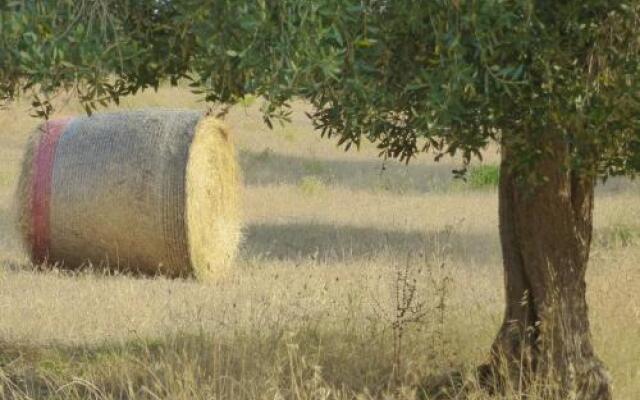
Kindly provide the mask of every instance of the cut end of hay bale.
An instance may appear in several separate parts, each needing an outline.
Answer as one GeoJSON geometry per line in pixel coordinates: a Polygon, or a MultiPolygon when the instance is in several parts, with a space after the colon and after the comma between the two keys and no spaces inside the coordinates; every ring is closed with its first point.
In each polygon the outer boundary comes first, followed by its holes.
{"type": "Polygon", "coordinates": [[[241,230],[238,185],[238,169],[235,159],[235,152],[227,130],[219,120],[205,116],[198,124],[192,141],[186,175],[186,221],[190,258],[194,274],[199,280],[208,281],[214,280],[226,273],[234,260],[241,237],[241,230]]]}

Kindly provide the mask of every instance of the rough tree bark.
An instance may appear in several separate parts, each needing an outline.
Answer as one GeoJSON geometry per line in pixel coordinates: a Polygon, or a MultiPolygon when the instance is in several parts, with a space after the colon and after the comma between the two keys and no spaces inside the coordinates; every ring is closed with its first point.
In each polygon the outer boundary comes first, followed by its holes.
{"type": "Polygon", "coordinates": [[[543,390],[552,398],[569,398],[581,400],[608,400],[612,398],[610,380],[605,367],[595,354],[592,344],[586,299],[585,277],[592,235],[592,218],[594,179],[586,174],[580,174],[570,170],[567,160],[568,148],[566,144],[557,141],[545,159],[536,165],[536,172],[546,180],[532,188],[520,183],[512,172],[509,148],[503,148],[499,192],[500,237],[503,252],[506,296],[506,311],[503,324],[493,345],[491,362],[479,370],[481,380],[501,391],[509,384],[516,389],[529,390],[534,385],[543,390]],[[539,382],[548,385],[541,388],[539,382]]]}

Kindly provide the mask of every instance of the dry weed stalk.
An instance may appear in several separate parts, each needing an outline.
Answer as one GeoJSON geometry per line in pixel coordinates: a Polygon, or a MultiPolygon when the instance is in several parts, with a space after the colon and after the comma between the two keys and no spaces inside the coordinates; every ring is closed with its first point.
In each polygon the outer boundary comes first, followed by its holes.
{"type": "Polygon", "coordinates": [[[373,297],[374,311],[378,318],[390,327],[393,335],[392,387],[398,388],[402,386],[406,370],[405,337],[410,327],[425,325],[429,316],[435,321],[432,338],[433,342],[432,350],[437,358],[445,360],[447,343],[445,332],[445,318],[451,278],[447,274],[446,267],[451,249],[451,238],[457,224],[449,224],[441,231],[430,237],[434,249],[430,252],[425,251],[418,254],[423,259],[424,265],[417,267],[413,261],[413,253],[408,251],[404,264],[394,264],[392,295],[392,309],[386,312],[377,298],[373,297]],[[429,298],[435,299],[435,303],[429,303],[419,291],[419,279],[427,280],[429,287],[429,298]]]}

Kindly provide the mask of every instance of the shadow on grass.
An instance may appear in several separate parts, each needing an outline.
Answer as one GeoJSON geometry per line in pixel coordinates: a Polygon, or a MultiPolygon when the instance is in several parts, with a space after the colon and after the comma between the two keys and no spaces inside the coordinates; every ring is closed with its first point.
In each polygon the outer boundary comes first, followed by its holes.
{"type": "Polygon", "coordinates": [[[322,179],[325,183],[339,187],[361,190],[387,191],[396,193],[415,192],[423,193],[438,190],[445,190],[453,183],[452,166],[444,164],[427,165],[414,163],[407,165],[394,161],[387,161],[384,165],[382,160],[356,160],[352,161],[319,159],[304,157],[283,155],[270,150],[257,153],[244,150],[239,152],[239,160],[243,171],[245,185],[290,184],[297,185],[304,176],[315,176],[322,179]]]}
{"type": "Polygon", "coordinates": [[[445,255],[452,260],[463,262],[475,261],[480,263],[500,259],[498,236],[457,232],[453,229],[445,229],[438,231],[395,231],[364,227],[340,226],[311,223],[296,223],[294,224],[259,224],[247,226],[245,237],[241,250],[242,255],[249,258],[297,262],[310,259],[321,263],[346,262],[361,260],[371,260],[384,255],[405,255],[410,252],[418,256],[431,257],[436,254],[445,255]]]}
{"type": "Polygon", "coordinates": [[[39,346],[13,345],[0,341],[0,398],[30,398],[99,399],[204,398],[241,399],[264,398],[265,393],[281,393],[275,398],[294,398],[301,392],[311,394],[319,389],[382,392],[386,389],[391,371],[392,357],[390,337],[380,330],[373,339],[363,337],[361,332],[311,327],[287,334],[278,331],[260,332],[238,332],[231,337],[219,337],[208,333],[180,334],[155,340],[141,339],[122,344],[108,344],[100,346],[39,346]],[[367,351],[371,346],[376,346],[376,352],[367,351]]]}

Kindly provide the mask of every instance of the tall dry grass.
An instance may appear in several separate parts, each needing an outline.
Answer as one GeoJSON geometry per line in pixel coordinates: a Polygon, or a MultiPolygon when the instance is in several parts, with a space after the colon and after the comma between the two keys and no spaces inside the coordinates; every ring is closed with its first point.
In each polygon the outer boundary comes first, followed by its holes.
{"type": "MultiPolygon", "coordinates": [[[[388,162],[384,171],[373,147],[367,145],[358,153],[345,154],[329,141],[320,139],[303,117],[304,104],[296,104],[292,124],[269,131],[260,121],[256,105],[235,108],[227,119],[237,144],[244,176],[243,205],[247,221],[245,239],[234,272],[225,280],[209,286],[189,280],[144,279],[86,271],[75,275],[60,271],[34,272],[27,263],[12,227],[11,199],[26,135],[38,122],[26,116],[29,106],[19,103],[0,113],[0,296],[0,398],[33,399],[326,399],[413,398],[424,376],[452,369],[468,371],[483,361],[503,315],[503,290],[497,227],[497,195],[492,187],[477,189],[451,179],[450,170],[456,167],[456,160],[435,164],[424,156],[408,167],[388,162]],[[404,320],[399,348],[397,315],[399,275],[414,286],[418,318],[404,320]]],[[[588,279],[588,294],[596,349],[611,368],[617,399],[636,399],[640,389],[640,238],[638,188],[633,182],[618,179],[597,190],[595,241],[588,279]]],[[[158,106],[204,108],[187,90],[163,88],[158,94],[146,93],[124,101],[123,108],[158,106]]],[[[70,100],[59,114],[75,114],[83,111],[70,100]]],[[[488,150],[487,164],[497,163],[496,150],[488,150]]],[[[505,398],[525,399],[516,388],[505,398]]],[[[479,390],[469,397],[486,398],[479,390]]]]}

